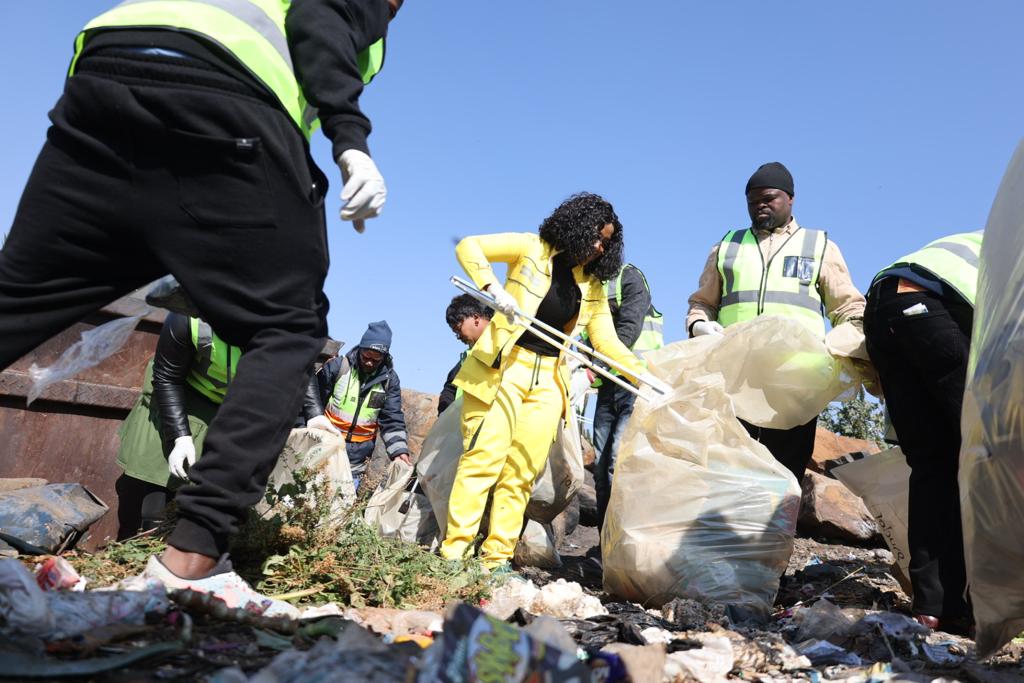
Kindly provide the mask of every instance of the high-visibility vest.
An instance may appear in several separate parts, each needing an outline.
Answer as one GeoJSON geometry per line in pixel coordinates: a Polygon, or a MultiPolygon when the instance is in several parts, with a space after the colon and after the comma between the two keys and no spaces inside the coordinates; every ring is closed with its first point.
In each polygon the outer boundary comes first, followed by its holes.
{"type": "Polygon", "coordinates": [[[931,242],[921,249],[901,258],[877,274],[873,280],[872,285],[894,268],[905,267],[923,270],[934,278],[950,287],[973,307],[976,299],[980,254],[983,237],[982,231],[950,235],[931,242]]]}
{"type": "Polygon", "coordinates": [[[822,301],[817,287],[827,241],[827,232],[799,227],[766,263],[753,230],[749,229],[730,231],[724,237],[718,250],[718,268],[723,283],[718,322],[725,326],[752,319],[761,315],[775,315],[795,319],[823,338],[825,331],[822,301]]]}
{"type": "Polygon", "coordinates": [[[378,419],[386,397],[385,382],[378,383],[369,389],[365,396],[360,396],[361,383],[357,372],[344,360],[342,371],[333,389],[332,394],[325,409],[325,414],[332,423],[339,428],[346,441],[358,443],[374,439],[378,431],[378,419]]]}
{"type": "MultiPolygon", "coordinates": [[[[654,307],[653,300],[643,320],[641,333],[630,349],[639,356],[642,352],[660,349],[663,345],[663,315],[654,307]]],[[[614,298],[618,309],[622,304],[622,275],[628,264],[624,264],[613,279],[606,281],[606,293],[610,303],[614,298]]],[[[650,294],[650,288],[642,271],[636,269],[640,274],[646,289],[650,294]]]]}
{"type": "Polygon", "coordinates": [[[239,348],[228,344],[219,338],[205,321],[193,317],[189,319],[191,339],[195,352],[186,381],[191,387],[216,404],[223,402],[229,384],[236,371],[241,352],[239,348]]]}
{"type": "MultiPolygon", "coordinates": [[[[68,76],[74,75],[75,66],[90,33],[106,29],[141,28],[159,28],[197,35],[218,45],[236,58],[239,64],[270,91],[307,139],[319,125],[315,108],[309,106],[295,75],[285,32],[285,19],[291,0],[124,0],[111,10],[92,19],[76,37],[74,54],[68,76]]],[[[358,54],[358,63],[364,83],[369,83],[383,65],[385,46],[383,37],[358,54]]]]}

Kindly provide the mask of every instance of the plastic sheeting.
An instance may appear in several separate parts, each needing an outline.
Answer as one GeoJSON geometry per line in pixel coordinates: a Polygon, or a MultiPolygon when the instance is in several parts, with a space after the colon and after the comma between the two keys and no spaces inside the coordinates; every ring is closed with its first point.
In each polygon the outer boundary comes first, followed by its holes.
{"type": "Polygon", "coordinates": [[[1017,150],[1002,181],[988,219],[983,242],[971,350],[962,418],[962,440],[959,477],[967,575],[977,628],[977,650],[980,658],[992,653],[1024,629],[1024,580],[1020,577],[1024,561],[1024,143],[1017,150]]]}
{"type": "Polygon", "coordinates": [[[604,589],[610,593],[647,605],[661,605],[679,596],[734,605],[768,615],[792,549],[801,491],[793,475],[773,458],[767,449],[751,438],[736,418],[741,404],[747,417],[772,426],[791,426],[808,421],[839,391],[834,366],[822,343],[798,324],[777,318],[762,318],[730,328],[723,339],[698,338],[675,343],[645,355],[652,373],[676,387],[664,400],[638,401],[622,439],[601,541],[604,561],[604,589]],[[785,394],[791,391],[813,406],[810,411],[785,394]]]}
{"type": "Polygon", "coordinates": [[[80,484],[74,483],[62,483],[18,489],[0,493],[0,554],[9,554],[16,550],[24,554],[56,554],[72,548],[78,540],[84,536],[90,526],[101,518],[107,511],[109,507],[80,484]]]}

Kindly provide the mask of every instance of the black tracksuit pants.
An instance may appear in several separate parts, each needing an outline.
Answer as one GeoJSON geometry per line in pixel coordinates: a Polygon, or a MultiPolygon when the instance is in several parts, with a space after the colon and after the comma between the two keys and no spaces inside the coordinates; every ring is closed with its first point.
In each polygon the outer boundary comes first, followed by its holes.
{"type": "Polygon", "coordinates": [[[890,416],[911,470],[909,489],[909,514],[910,578],[914,592],[913,613],[948,618],[969,617],[969,608],[963,596],[966,584],[958,485],[957,481],[960,441],[960,422],[973,312],[965,303],[925,292],[897,293],[897,277],[882,278],[868,294],[864,320],[868,353],[879,374],[890,416]],[[927,313],[905,316],[903,310],[920,303],[927,307],[927,313]]]}
{"type": "Polygon", "coordinates": [[[776,460],[792,472],[796,478],[798,483],[802,482],[807,465],[810,461],[813,454],[817,422],[817,416],[809,422],[790,429],[774,429],[757,427],[741,419],[739,420],[753,438],[766,446],[776,460]]]}
{"type": "Polygon", "coordinates": [[[83,56],[50,117],[52,124],[26,187],[0,258],[0,368],[6,367],[40,343],[118,297],[168,272],[174,274],[218,335],[244,352],[223,404],[209,430],[203,457],[190,471],[191,484],[177,492],[181,519],[168,541],[174,547],[211,556],[221,555],[245,510],[258,501],[300,406],[314,361],[325,340],[326,301],[321,291],[329,263],[321,199],[327,183],[310,159],[305,141],[285,113],[240,81],[200,61],[106,52],[83,56]]]}

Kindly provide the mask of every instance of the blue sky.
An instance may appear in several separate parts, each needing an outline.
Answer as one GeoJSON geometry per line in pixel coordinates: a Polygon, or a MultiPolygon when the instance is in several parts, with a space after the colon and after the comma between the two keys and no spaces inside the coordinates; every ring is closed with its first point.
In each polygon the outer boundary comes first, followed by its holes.
{"type": "MultiPolygon", "coordinates": [[[[461,348],[442,320],[452,289],[447,277],[458,272],[452,240],[473,233],[534,229],[567,194],[587,189],[612,200],[624,225],[628,259],[645,271],[666,321],[667,339],[682,338],[686,304],[711,245],[729,229],[748,225],[742,190],[751,172],[764,161],[782,160],[796,176],[795,216],[803,225],[825,229],[841,248],[861,289],[892,260],[945,233],[983,228],[998,182],[1023,129],[1024,93],[1018,73],[1024,61],[1024,4],[1016,2],[739,2],[531,0],[510,1],[408,0],[391,29],[386,67],[363,96],[363,109],[375,123],[370,148],[390,187],[386,211],[359,236],[336,218],[340,180],[325,138],[318,136],[313,151],[332,181],[329,211],[332,266],[328,284],[331,336],[354,343],[369,321],[385,318],[395,331],[394,355],[404,386],[436,392],[461,348]]],[[[0,44],[0,89],[7,95],[0,116],[1,219],[6,231],[47,126],[46,113],[59,95],[74,36],[85,21],[114,3],[98,0],[37,0],[5,5],[8,33],[0,44]]]]}

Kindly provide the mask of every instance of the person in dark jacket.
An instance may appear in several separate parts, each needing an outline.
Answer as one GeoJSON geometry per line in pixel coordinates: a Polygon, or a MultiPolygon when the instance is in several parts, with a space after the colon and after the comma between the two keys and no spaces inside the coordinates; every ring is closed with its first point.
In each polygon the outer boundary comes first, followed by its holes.
{"type": "MultiPolygon", "coordinates": [[[[618,339],[638,356],[644,352],[660,348],[663,344],[663,329],[662,316],[653,305],[649,286],[642,272],[633,264],[623,264],[617,275],[605,283],[609,306],[618,339]]],[[[602,528],[610,496],[619,439],[633,411],[636,395],[609,380],[597,379],[593,382],[598,388],[593,427],[594,445],[596,456],[594,474],[598,513],[598,528],[602,528]]]]}
{"type": "Polygon", "coordinates": [[[356,486],[365,471],[375,446],[377,435],[381,434],[388,457],[410,463],[407,430],[402,406],[400,381],[390,354],[392,331],[385,320],[369,324],[358,346],[344,355],[327,361],[310,380],[303,409],[308,427],[323,429],[341,434],[345,439],[347,452],[356,486]]]}
{"type": "MultiPolygon", "coordinates": [[[[491,320],[493,313],[492,309],[469,294],[460,294],[453,298],[446,310],[446,322],[459,341],[471,347],[481,335],[491,320]]],[[[447,375],[445,384],[439,396],[438,411],[439,416],[460,394],[453,383],[469,350],[460,354],[459,360],[447,375]]]]}
{"type": "Polygon", "coordinates": [[[311,157],[309,144],[318,119],[331,142],[344,186],[342,216],[357,228],[380,212],[386,196],[385,184],[365,144],[371,125],[358,106],[362,90],[383,64],[385,35],[401,0],[249,0],[242,2],[121,2],[88,23],[76,38],[62,96],[50,113],[51,124],[0,255],[0,370],[47,339],[120,296],[171,272],[226,343],[245,350],[231,388],[207,437],[203,459],[189,470],[190,483],[177,493],[179,519],[161,556],[151,558],[144,573],[169,587],[215,593],[234,607],[257,609],[266,615],[297,615],[294,606],[259,595],[231,568],[227,547],[247,511],[260,497],[302,404],[303,389],[325,340],[327,302],[322,290],[329,263],[323,202],[328,181],[311,157]]]}
{"type": "Polygon", "coordinates": [[[229,383],[236,370],[241,350],[227,344],[202,320],[170,312],[163,324],[154,357],[146,370],[142,393],[119,431],[121,441],[117,461],[125,473],[117,480],[119,529],[118,537],[122,539],[158,526],[166,519],[165,509],[172,492],[188,480],[186,466],[194,465],[201,451],[209,425],[223,401],[229,383]]]}

